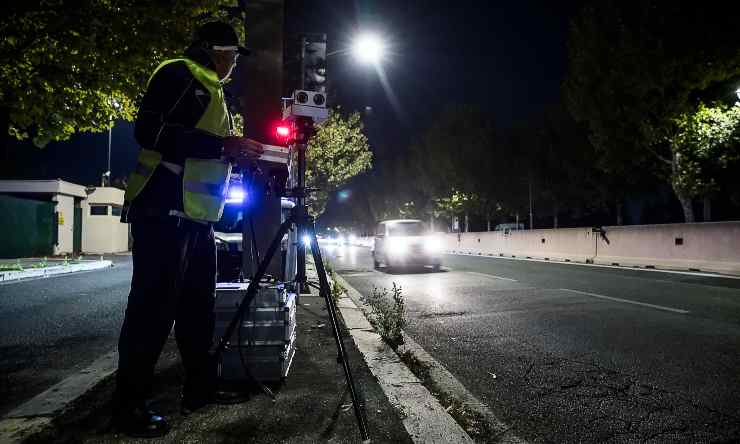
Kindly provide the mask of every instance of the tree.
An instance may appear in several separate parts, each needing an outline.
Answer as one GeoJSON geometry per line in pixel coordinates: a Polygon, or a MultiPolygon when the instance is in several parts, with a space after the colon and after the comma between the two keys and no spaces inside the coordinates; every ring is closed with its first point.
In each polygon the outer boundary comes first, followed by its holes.
{"type": "Polygon", "coordinates": [[[545,203],[550,204],[546,209],[552,211],[553,228],[558,228],[560,212],[571,209],[587,211],[600,204],[596,164],[597,156],[584,131],[573,120],[563,106],[552,106],[547,109],[542,118],[531,123],[528,132],[532,135],[526,161],[529,165],[530,175],[534,188],[533,192],[539,197],[541,215],[545,203]]]}
{"type": "MultiPolygon", "coordinates": [[[[675,129],[668,137],[674,159],[671,163],[673,168],[671,176],[673,188],[681,194],[690,198],[701,197],[705,198],[704,220],[711,220],[709,197],[719,189],[718,178],[721,171],[737,165],[740,155],[740,106],[718,104],[711,106],[700,103],[695,112],[684,113],[675,119],[675,129]]],[[[683,208],[686,213],[692,212],[691,208],[683,208]]]]}
{"type": "Polygon", "coordinates": [[[740,36],[735,32],[738,4],[709,7],[700,3],[663,0],[648,0],[640,2],[626,2],[608,0],[588,4],[572,23],[569,41],[569,68],[564,87],[570,110],[577,119],[588,124],[595,147],[600,150],[611,177],[620,176],[628,187],[633,173],[648,168],[657,176],[670,178],[675,193],[683,208],[686,222],[693,222],[692,199],[675,175],[698,164],[683,164],[682,148],[674,143],[682,130],[677,123],[698,112],[700,99],[710,91],[724,85],[729,90],[732,83],[740,79],[740,36]]]}
{"type": "Polygon", "coordinates": [[[181,52],[191,40],[193,32],[200,21],[232,15],[236,9],[228,7],[234,0],[179,0],[175,2],[153,2],[82,0],[42,0],[37,2],[13,0],[5,6],[0,32],[4,36],[0,43],[0,120],[3,148],[9,135],[19,139],[31,138],[38,147],[54,140],[65,140],[73,133],[86,131],[99,132],[107,129],[115,119],[133,120],[136,100],[143,92],[148,77],[159,62],[181,52]]]}
{"type": "Polygon", "coordinates": [[[472,196],[488,197],[487,192],[493,187],[486,187],[496,176],[495,154],[492,150],[495,132],[491,117],[472,105],[450,105],[437,117],[421,139],[411,146],[413,172],[409,173],[416,178],[415,187],[423,191],[427,199],[434,205],[420,205],[431,213],[452,216],[455,211],[467,212],[475,208],[471,201],[472,196]],[[457,202],[464,197],[468,204],[458,207],[457,202]]]}
{"type": "Polygon", "coordinates": [[[359,112],[354,112],[345,118],[337,108],[330,112],[329,118],[319,126],[315,135],[310,139],[306,157],[306,187],[317,188],[317,191],[308,198],[309,208],[314,216],[318,216],[324,212],[330,194],[353,177],[371,168],[372,164],[372,153],[369,148],[367,137],[362,133],[363,127],[359,112]]]}
{"type": "MultiPolygon", "coordinates": [[[[438,214],[451,220],[464,212],[471,202],[471,196],[465,194],[452,189],[449,195],[435,199],[435,210],[438,214]]],[[[467,232],[467,227],[464,228],[459,230],[467,232]]]]}

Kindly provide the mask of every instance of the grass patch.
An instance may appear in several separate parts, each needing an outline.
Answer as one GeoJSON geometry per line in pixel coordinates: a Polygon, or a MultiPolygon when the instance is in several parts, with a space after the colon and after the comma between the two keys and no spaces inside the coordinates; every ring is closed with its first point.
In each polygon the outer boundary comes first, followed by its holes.
{"type": "Polygon", "coordinates": [[[401,287],[394,282],[390,293],[385,287],[381,290],[376,287],[374,287],[370,295],[361,297],[361,301],[370,307],[370,312],[368,315],[368,319],[383,340],[396,350],[399,345],[403,344],[403,337],[402,332],[407,323],[405,315],[405,303],[401,287]]]}
{"type": "Polygon", "coordinates": [[[23,267],[18,263],[19,264],[0,264],[0,271],[23,271],[23,267]]]}
{"type": "Polygon", "coordinates": [[[332,270],[330,273],[331,285],[330,294],[335,303],[337,303],[340,297],[346,292],[346,288],[337,280],[335,272],[332,270]]]}

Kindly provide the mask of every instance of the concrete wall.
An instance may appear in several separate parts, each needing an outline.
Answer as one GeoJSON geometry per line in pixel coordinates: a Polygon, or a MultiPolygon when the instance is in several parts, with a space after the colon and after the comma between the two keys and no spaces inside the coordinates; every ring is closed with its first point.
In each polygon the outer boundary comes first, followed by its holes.
{"type": "Polygon", "coordinates": [[[616,226],[604,227],[605,235],[598,240],[597,253],[594,259],[594,263],[628,265],[651,265],[657,267],[666,267],[687,269],[710,270],[729,273],[740,273],[740,222],[711,222],[707,223],[651,225],[637,226],[616,226]]]}
{"type": "Polygon", "coordinates": [[[75,197],[66,195],[58,194],[52,197],[52,201],[57,202],[55,210],[58,215],[58,240],[57,244],[54,248],[54,255],[73,254],[73,237],[74,215],[74,205],[75,197]]]}
{"type": "Polygon", "coordinates": [[[546,259],[555,258],[577,261],[588,261],[594,256],[594,235],[589,228],[574,228],[572,229],[556,229],[500,231],[460,233],[459,235],[455,233],[444,235],[444,243],[447,250],[471,254],[518,257],[526,257],[546,259]]]}
{"type": "Polygon", "coordinates": [[[588,228],[531,230],[461,233],[442,234],[446,250],[452,252],[485,255],[573,261],[601,264],[709,271],[740,274],[740,222],[718,222],[710,223],[650,225],[640,226],[613,226],[603,227],[603,235],[588,228]]]}
{"type": "Polygon", "coordinates": [[[83,208],[83,231],[82,248],[84,253],[93,254],[124,252],[128,250],[128,224],[120,223],[120,215],[112,215],[112,207],[122,207],[124,191],[115,188],[99,187],[90,194],[83,208]],[[90,207],[96,205],[107,205],[106,215],[90,215],[90,207]]]}

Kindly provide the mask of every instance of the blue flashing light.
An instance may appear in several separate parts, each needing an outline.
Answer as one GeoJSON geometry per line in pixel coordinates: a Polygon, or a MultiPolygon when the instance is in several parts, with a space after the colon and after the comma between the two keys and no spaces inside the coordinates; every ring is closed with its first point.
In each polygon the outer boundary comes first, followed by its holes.
{"type": "Polygon", "coordinates": [[[225,202],[227,204],[242,204],[247,197],[247,194],[243,188],[239,187],[230,187],[227,198],[225,202]]]}

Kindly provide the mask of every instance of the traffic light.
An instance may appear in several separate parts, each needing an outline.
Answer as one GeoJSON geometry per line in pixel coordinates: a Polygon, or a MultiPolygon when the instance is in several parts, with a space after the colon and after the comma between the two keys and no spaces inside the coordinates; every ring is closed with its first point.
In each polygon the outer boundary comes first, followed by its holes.
{"type": "Polygon", "coordinates": [[[278,137],[287,139],[290,135],[290,130],[289,126],[280,124],[276,128],[276,133],[278,137]]]}
{"type": "Polygon", "coordinates": [[[326,93],[326,34],[317,34],[315,35],[307,35],[303,37],[302,65],[303,85],[301,89],[311,91],[322,92],[326,93]]]}
{"type": "Polygon", "coordinates": [[[275,127],[275,135],[280,144],[288,145],[293,142],[293,132],[291,126],[289,122],[279,122],[275,127]]]}

